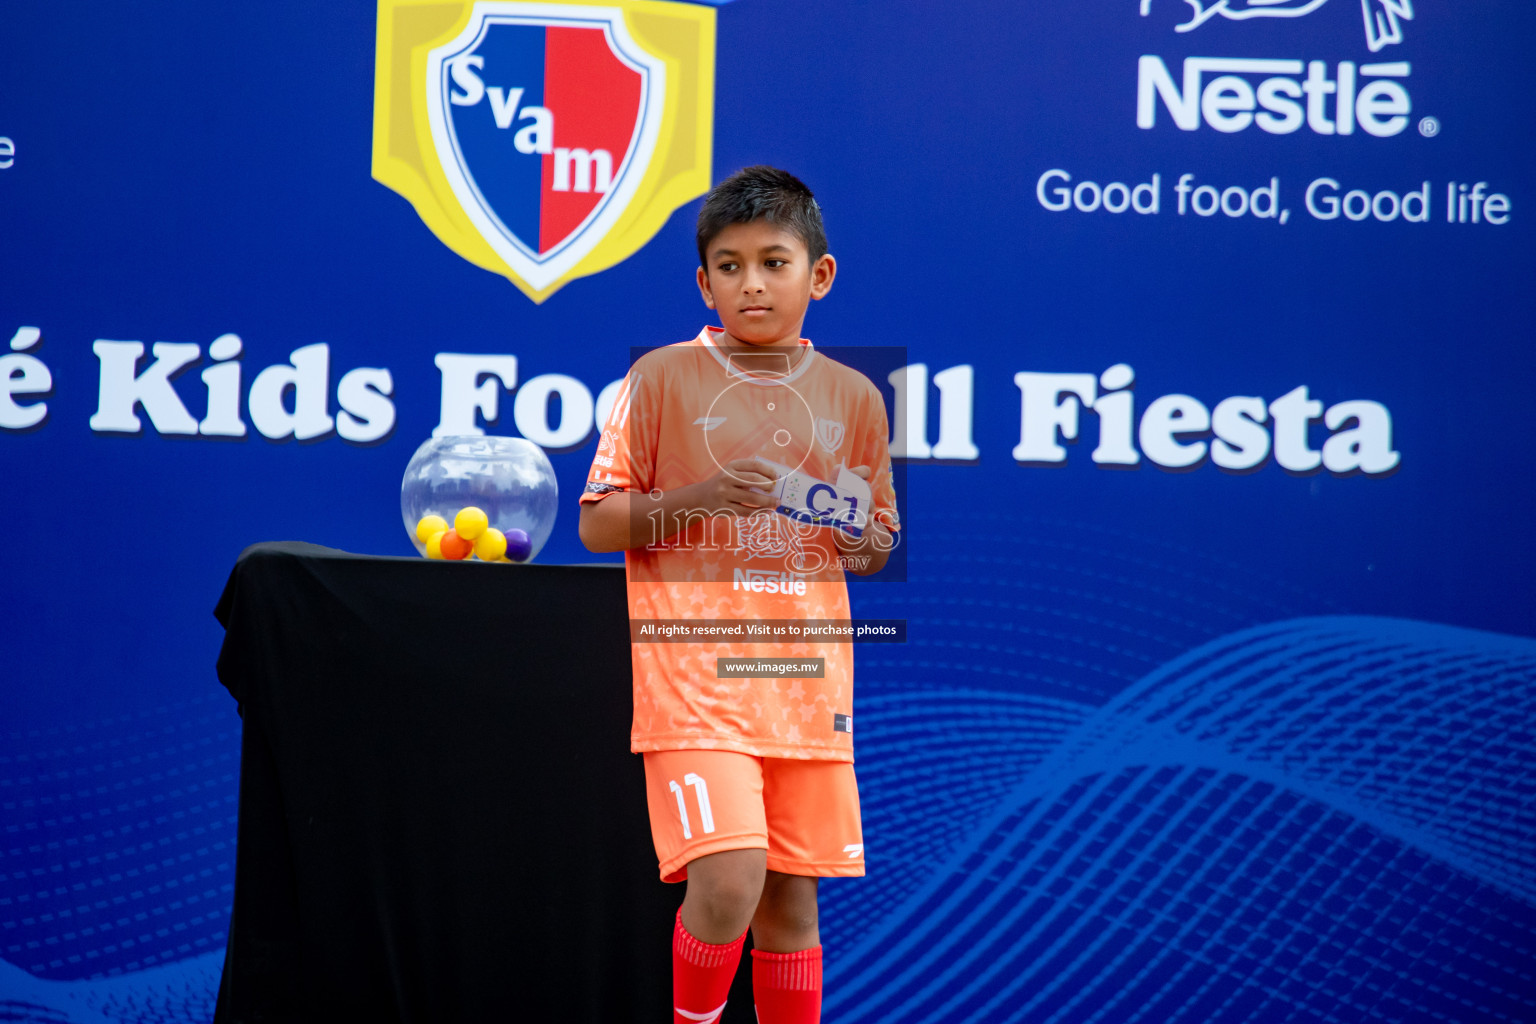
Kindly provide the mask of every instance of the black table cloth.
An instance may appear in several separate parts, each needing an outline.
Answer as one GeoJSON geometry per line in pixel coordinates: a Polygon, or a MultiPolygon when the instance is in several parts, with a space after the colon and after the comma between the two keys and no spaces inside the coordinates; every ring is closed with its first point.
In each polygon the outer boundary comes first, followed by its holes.
{"type": "MultiPolygon", "coordinates": [[[[618,567],[500,566],[358,556],[303,543],[268,543],[246,549],[235,566],[215,613],[227,630],[217,669],[244,718],[234,907],[216,1018],[220,1024],[266,1021],[669,1021],[671,924],[683,891],[659,882],[647,823],[642,762],[629,752],[630,661],[623,575],[618,567]]],[[[752,1020],[745,969],[725,1019],[752,1020]]]]}

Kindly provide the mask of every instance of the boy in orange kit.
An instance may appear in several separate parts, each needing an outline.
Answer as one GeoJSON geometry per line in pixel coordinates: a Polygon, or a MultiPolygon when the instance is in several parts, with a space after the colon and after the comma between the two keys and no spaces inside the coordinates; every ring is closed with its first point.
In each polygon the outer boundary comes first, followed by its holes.
{"type": "Polygon", "coordinates": [[[821,966],[817,909],[818,878],[863,875],[863,843],[852,754],[852,648],[848,642],[804,639],[806,624],[850,619],[843,569],[866,575],[884,567],[898,528],[882,398],[867,378],[819,353],[800,333],[809,301],[826,296],[837,272],[810,189],[785,171],[753,166],[714,188],[699,213],[697,283],[706,306],[718,312],[724,329],[707,327],[693,340],[653,351],[636,362],[617,395],[582,499],[580,538],[594,552],[624,550],[634,654],[633,750],[644,755],[651,823],[663,880],[689,882],[673,931],[674,1024],[715,1024],[723,1010],[749,925],[754,937],[753,986],[759,1024],[811,1024],[820,1018],[821,966]],[[686,628],[682,642],[653,642],[669,624],[686,628]],[[772,641],[752,640],[763,625],[779,629],[772,641]]]}

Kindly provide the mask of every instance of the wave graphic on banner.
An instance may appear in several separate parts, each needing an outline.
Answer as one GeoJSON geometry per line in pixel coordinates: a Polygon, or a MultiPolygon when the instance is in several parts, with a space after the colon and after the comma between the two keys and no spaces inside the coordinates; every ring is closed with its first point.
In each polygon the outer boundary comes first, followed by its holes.
{"type": "MultiPolygon", "coordinates": [[[[1023,779],[1004,795],[957,759],[925,759],[928,768],[867,802],[868,818],[898,821],[909,807],[931,822],[947,816],[964,824],[971,837],[928,864],[895,908],[853,886],[835,890],[841,918],[861,923],[829,938],[827,1015],[843,1021],[984,1022],[1153,1021],[1500,1021],[1536,1019],[1529,965],[1536,960],[1536,814],[1529,769],[1536,757],[1536,641],[1403,620],[1332,617],[1291,620],[1236,632],[1175,659],[1074,722],[1065,710],[1051,722],[998,713],[990,716],[988,744],[1025,749],[1023,779]],[[1029,754],[1053,729],[1060,734],[1049,753],[1029,754]]],[[[955,705],[941,690],[900,702],[899,720],[944,721],[955,705]]],[[[881,735],[891,708],[865,706],[862,733],[881,735]]],[[[875,749],[876,775],[895,751],[875,749]]]]}
{"type": "MultiPolygon", "coordinates": [[[[1174,543],[1077,522],[970,515],[924,531],[910,584],[854,588],[858,615],[908,618],[910,643],[859,651],[858,752],[870,878],[824,883],[822,933],[828,952],[828,1020],[1043,1022],[1506,1021],[1536,1019],[1529,964],[1536,961],[1536,807],[1531,768],[1536,761],[1536,641],[1442,626],[1362,617],[1304,617],[1340,608],[1321,596],[1174,543]],[[980,552],[965,537],[1017,537],[980,552]]],[[[6,734],[0,769],[0,1020],[81,1024],[204,1021],[212,1015],[232,888],[239,725],[228,696],[210,682],[206,696],[111,719],[6,734]]]]}
{"type": "Polygon", "coordinates": [[[210,1020],[218,985],[232,893],[240,727],[227,694],[212,688],[206,696],[94,721],[71,721],[57,727],[1,734],[0,761],[0,1021],[151,1024],[210,1020]]]}
{"type": "Polygon", "coordinates": [[[222,951],[111,978],[63,982],[40,980],[0,960],[0,1021],[34,1024],[176,1024],[211,1021],[224,957],[222,951]]]}

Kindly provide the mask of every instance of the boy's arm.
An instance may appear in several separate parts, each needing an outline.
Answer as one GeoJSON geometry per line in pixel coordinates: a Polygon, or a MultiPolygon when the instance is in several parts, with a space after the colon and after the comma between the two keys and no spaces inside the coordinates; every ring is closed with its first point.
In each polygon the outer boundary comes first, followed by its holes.
{"type": "Polygon", "coordinates": [[[614,552],[659,543],[685,529],[692,520],[720,515],[743,516],[774,505],[769,490],[776,479],[772,471],[755,459],[732,460],[714,478],[655,495],[631,491],[616,491],[599,501],[582,504],[578,529],[583,544],[594,553],[614,552]]]}
{"type": "MultiPolygon", "coordinates": [[[[843,560],[843,570],[859,575],[870,575],[880,571],[887,563],[894,541],[888,528],[875,517],[869,517],[860,537],[854,537],[840,529],[834,529],[835,544],[843,560]]],[[[868,466],[853,467],[851,471],[867,481],[871,478],[872,472],[868,466]]]]}

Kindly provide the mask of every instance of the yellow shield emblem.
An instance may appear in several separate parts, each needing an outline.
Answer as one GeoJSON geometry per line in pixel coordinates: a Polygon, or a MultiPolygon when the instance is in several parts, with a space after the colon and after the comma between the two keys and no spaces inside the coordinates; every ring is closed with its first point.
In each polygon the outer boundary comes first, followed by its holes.
{"type": "Polygon", "coordinates": [[[372,176],[407,199],[438,239],[468,261],[506,277],[537,303],[569,281],[616,265],[648,242],[675,209],[707,190],[711,163],[715,10],[697,4],[644,0],[605,5],[556,0],[379,0],[372,176]]]}

